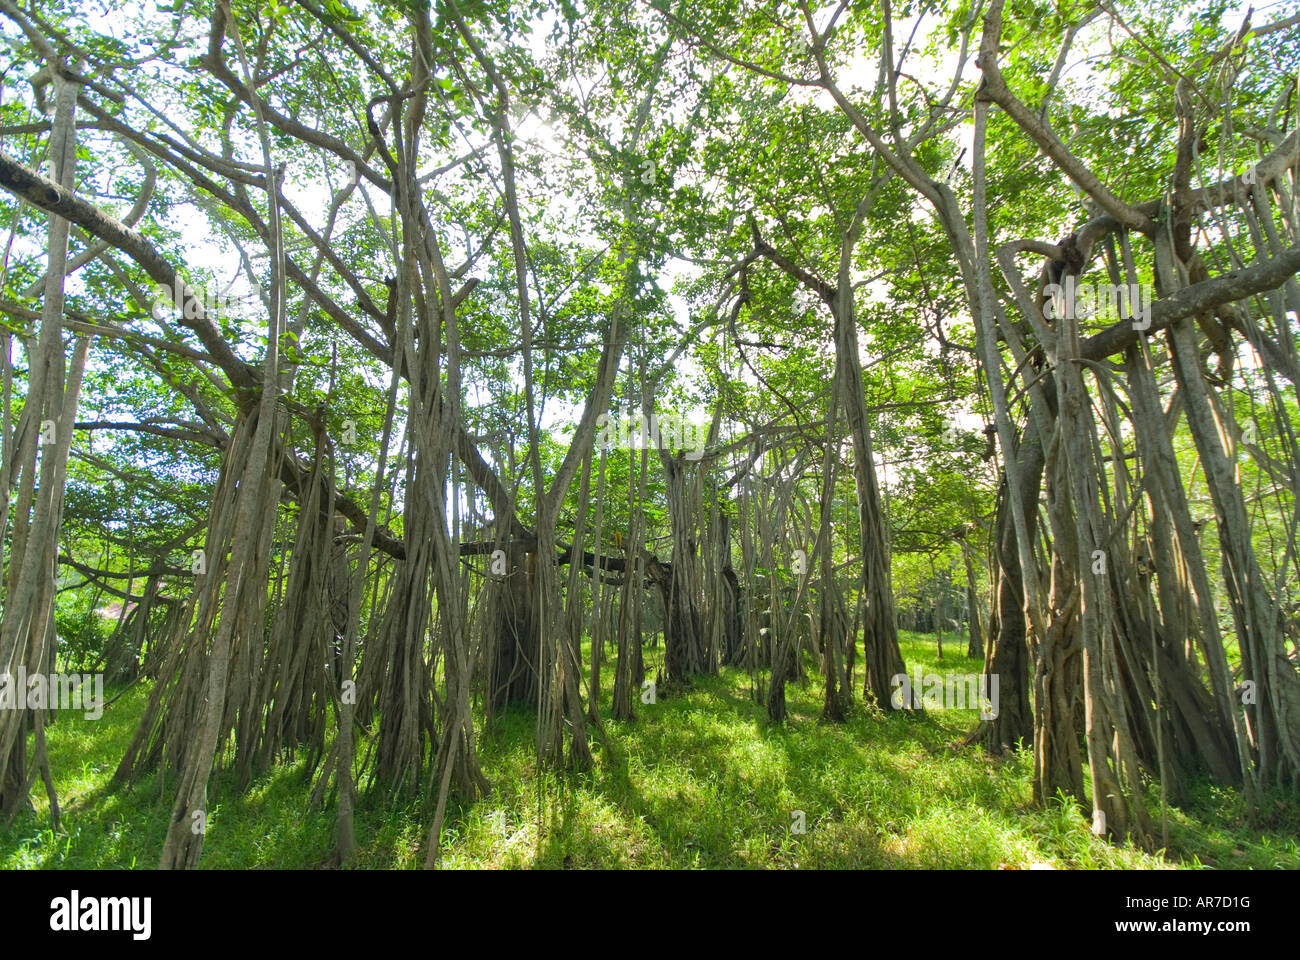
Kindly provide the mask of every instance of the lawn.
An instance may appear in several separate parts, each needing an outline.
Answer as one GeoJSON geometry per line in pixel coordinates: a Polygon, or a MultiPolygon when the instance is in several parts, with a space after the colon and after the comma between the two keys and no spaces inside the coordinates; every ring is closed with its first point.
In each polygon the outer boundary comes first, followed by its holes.
{"type": "MultiPolygon", "coordinates": [[[[494,790],[473,804],[449,804],[441,865],[462,868],[1037,868],[1300,868],[1300,809],[1280,794],[1263,796],[1257,829],[1248,828],[1239,794],[1207,785],[1193,776],[1189,806],[1168,809],[1169,848],[1162,857],[1093,838],[1084,812],[1068,804],[1032,805],[1030,755],[1000,760],[959,744],[975,723],[975,710],[930,711],[921,719],[856,707],[845,725],[819,723],[822,689],[810,662],[807,684],[788,687],[789,720],[774,726],[751,696],[751,676],[734,668],[698,681],[686,694],[638,704],[635,722],[605,722],[605,740],[593,733],[594,767],[585,774],[538,773],[531,710],[509,710],[486,727],[478,717],[480,763],[494,790]]],[[[63,814],[62,831],[51,832],[43,791],[36,789],[37,809],[0,828],[0,866],[7,868],[154,868],[161,852],[175,784],[156,775],[129,788],[110,788],[109,781],[142,713],[149,691],[142,685],[126,692],[97,722],[66,714],[49,730],[49,748],[63,814]]],[[[202,865],[208,868],[320,868],[332,863],[334,809],[307,810],[311,785],[299,763],[282,763],[238,796],[226,774],[213,777],[202,865]]],[[[362,795],[356,817],[359,868],[411,868],[421,865],[432,815],[426,797],[394,808],[378,790],[362,795]]],[[[978,673],[981,662],[961,656],[962,645],[948,641],[942,663],[936,659],[935,637],[904,633],[901,646],[909,669],[941,673],[978,673]]],[[[608,663],[602,684],[605,715],[614,678],[608,663]]],[[[652,677],[663,651],[647,648],[647,675],[652,677]]],[[[1152,790],[1148,807],[1159,822],[1158,790],[1152,790]]]]}

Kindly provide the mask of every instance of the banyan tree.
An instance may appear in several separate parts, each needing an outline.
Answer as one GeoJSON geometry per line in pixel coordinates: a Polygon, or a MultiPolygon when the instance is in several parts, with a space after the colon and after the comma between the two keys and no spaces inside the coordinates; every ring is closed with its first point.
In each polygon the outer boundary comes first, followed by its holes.
{"type": "MultiPolygon", "coordinates": [[[[338,863],[354,857],[357,804],[424,801],[427,866],[438,862],[448,809],[488,794],[478,744],[512,710],[530,718],[539,767],[588,770],[615,722],[721,671],[740,671],[767,722],[785,723],[790,685],[817,685],[823,720],[924,714],[920,698],[901,698],[900,569],[924,556],[937,632],[963,627],[1000,701],[968,731],[967,748],[1032,754],[1035,800],[1090,809],[1095,834],[1160,849],[1162,806],[1199,776],[1244,793],[1300,789],[1300,551],[1297,546],[1300,266],[1296,16],[1231,23],[1172,4],[960,4],[582,3],[262,4],[223,0],[122,12],[125,40],[78,3],[0,1],[10,71],[0,74],[2,285],[4,556],[0,672],[57,668],[56,607],[67,576],[119,605],[100,663],[117,684],[146,683],[147,707],[115,774],[119,784],[163,783],[172,803],[161,866],[198,865],[214,792],[246,790],[280,763],[302,765],[313,803],[336,812],[338,863]],[[91,506],[92,485],[123,494],[91,506]]],[[[0,817],[27,807],[38,778],[58,821],[41,707],[0,712],[0,817]]]]}

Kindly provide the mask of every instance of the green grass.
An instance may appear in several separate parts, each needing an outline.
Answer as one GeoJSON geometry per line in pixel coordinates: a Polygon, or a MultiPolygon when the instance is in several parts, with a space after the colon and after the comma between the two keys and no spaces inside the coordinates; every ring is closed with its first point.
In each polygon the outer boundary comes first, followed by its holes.
{"type": "MultiPolygon", "coordinates": [[[[531,710],[513,710],[478,728],[480,763],[494,790],[473,805],[449,804],[442,843],[442,865],[465,868],[1006,868],[1300,867],[1300,811],[1293,797],[1264,796],[1259,830],[1247,830],[1238,793],[1194,782],[1188,807],[1168,810],[1170,848],[1164,857],[1094,839],[1083,811],[1067,804],[1032,805],[1032,757],[988,758],[977,748],[956,746],[975,723],[975,710],[931,711],[921,720],[857,708],[843,726],[820,723],[821,685],[811,668],[807,685],[788,686],[789,720],[773,726],[749,694],[750,677],[736,670],[699,680],[687,694],[637,705],[635,722],[606,722],[606,742],[593,735],[594,768],[581,776],[537,770],[531,710]],[[794,832],[796,811],[802,811],[807,832],[794,832]]],[[[137,686],[95,722],[64,715],[49,732],[51,760],[63,809],[63,833],[52,834],[42,792],[35,811],[0,829],[0,866],[8,868],[154,868],[160,855],[175,785],[154,776],[131,788],[109,789],[109,780],[144,708],[148,690],[137,686]]],[[[282,763],[239,796],[225,774],[212,779],[204,868],[318,868],[332,862],[334,810],[306,810],[310,785],[300,764],[282,763]]],[[[379,793],[363,794],[357,814],[358,868],[410,868],[422,864],[431,815],[425,798],[392,808],[379,793]]],[[[939,664],[933,637],[904,633],[901,646],[910,671],[969,673],[981,668],[952,637],[939,664]]],[[[613,668],[604,673],[602,705],[607,716],[613,668]]],[[[663,651],[647,649],[647,676],[653,676],[663,651]]]]}

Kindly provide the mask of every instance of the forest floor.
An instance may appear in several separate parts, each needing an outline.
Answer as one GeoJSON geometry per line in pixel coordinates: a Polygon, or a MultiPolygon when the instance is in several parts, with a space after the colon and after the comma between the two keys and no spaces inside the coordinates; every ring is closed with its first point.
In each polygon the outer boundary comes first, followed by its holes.
{"type": "MultiPolygon", "coordinates": [[[[1167,807],[1169,849],[1161,856],[1095,839],[1084,812],[1070,804],[1032,805],[1032,756],[996,760],[960,743],[976,722],[976,710],[929,711],[923,720],[865,710],[859,703],[845,725],[819,723],[822,690],[809,662],[809,683],[788,686],[789,720],[773,726],[750,694],[751,678],[739,669],[699,680],[688,693],[637,706],[635,722],[605,721],[606,741],[593,733],[594,768],[582,775],[537,774],[531,710],[511,710],[486,729],[477,717],[481,766],[494,790],[472,805],[448,804],[441,865],[464,868],[1150,868],[1155,867],[1300,868],[1300,806],[1280,794],[1263,796],[1257,829],[1247,828],[1241,795],[1188,778],[1190,796],[1184,807],[1167,807]]],[[[49,749],[63,815],[62,832],[51,832],[43,791],[37,788],[37,809],[0,828],[0,868],[154,868],[160,856],[175,785],[153,776],[128,789],[108,784],[143,711],[149,689],[140,684],[111,706],[97,723],[66,714],[49,730],[49,749]]],[[[311,786],[299,762],[283,762],[238,796],[228,775],[214,776],[203,862],[205,868],[320,868],[332,863],[334,809],[307,811],[311,786]]],[[[363,794],[357,812],[358,868],[410,868],[422,864],[433,804],[424,797],[393,809],[380,794],[363,794]]],[[[978,673],[982,662],[961,656],[965,644],[951,635],[940,663],[933,636],[902,634],[906,664],[927,673],[978,673]]],[[[647,677],[661,664],[662,649],[646,648],[647,677]]],[[[603,675],[602,713],[607,716],[613,667],[603,675]]],[[[1160,823],[1159,796],[1148,796],[1149,808],[1160,823]]]]}

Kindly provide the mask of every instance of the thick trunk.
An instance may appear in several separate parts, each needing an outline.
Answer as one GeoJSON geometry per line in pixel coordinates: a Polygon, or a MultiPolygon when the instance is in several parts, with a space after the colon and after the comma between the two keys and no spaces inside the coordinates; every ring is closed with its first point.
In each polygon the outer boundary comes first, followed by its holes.
{"type": "MultiPolygon", "coordinates": [[[[843,401],[854,451],[854,475],[860,526],[861,582],[864,599],[863,639],[865,669],[864,696],[886,709],[891,702],[892,678],[907,672],[898,644],[889,556],[864,395],[855,316],[851,306],[837,310],[836,325],[837,350],[844,364],[843,401]]],[[[919,712],[919,703],[910,708],[919,712]]]]}
{"type": "MultiPolygon", "coordinates": [[[[985,676],[998,678],[999,700],[997,715],[986,720],[983,739],[986,749],[995,754],[1034,745],[1034,716],[1031,706],[1030,676],[1032,657],[1027,638],[1023,581],[1006,480],[1000,485],[993,538],[996,581],[990,630],[991,641],[985,657],[985,676]]],[[[1042,468],[1042,452],[1035,436],[1021,442],[1019,451],[1022,467],[1020,474],[1026,481],[1025,500],[1033,507],[1025,514],[1035,516],[1042,468]]]]}
{"type": "Polygon", "coordinates": [[[508,704],[536,706],[538,691],[538,661],[540,637],[537,621],[536,583],[537,553],[515,545],[504,546],[507,568],[504,578],[494,583],[489,589],[493,595],[489,608],[494,611],[487,668],[488,690],[487,709],[492,714],[508,704]]]}

